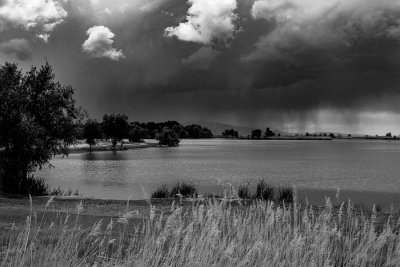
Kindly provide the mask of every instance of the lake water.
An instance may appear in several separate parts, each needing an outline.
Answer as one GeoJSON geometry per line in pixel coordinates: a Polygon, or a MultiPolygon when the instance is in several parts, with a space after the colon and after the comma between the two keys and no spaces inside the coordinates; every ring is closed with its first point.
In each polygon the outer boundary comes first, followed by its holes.
{"type": "Polygon", "coordinates": [[[359,202],[369,205],[373,202],[382,204],[387,208],[393,203],[396,209],[400,205],[400,142],[391,141],[349,140],[315,141],[239,140],[211,139],[208,140],[182,140],[179,147],[171,148],[151,148],[114,152],[104,152],[72,154],[67,157],[57,157],[50,162],[55,168],[45,168],[37,174],[46,180],[52,188],[60,187],[65,190],[70,188],[74,190],[78,189],[81,194],[100,198],[127,199],[144,199],[158,187],[164,184],[172,185],[178,182],[186,182],[195,184],[201,193],[214,193],[221,194],[222,190],[221,184],[230,183],[236,186],[249,183],[252,188],[261,178],[275,186],[297,186],[301,199],[306,197],[313,203],[322,204],[325,195],[334,198],[337,188],[341,188],[339,202],[351,197],[354,202],[359,202]]]}

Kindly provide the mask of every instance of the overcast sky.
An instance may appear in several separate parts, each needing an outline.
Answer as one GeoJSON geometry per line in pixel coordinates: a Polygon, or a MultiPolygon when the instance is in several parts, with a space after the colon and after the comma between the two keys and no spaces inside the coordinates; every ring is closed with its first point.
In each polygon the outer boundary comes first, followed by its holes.
{"type": "Polygon", "coordinates": [[[22,68],[43,64],[46,58],[54,68],[57,79],[76,88],[76,99],[89,113],[91,117],[100,119],[104,113],[127,113],[131,120],[145,121],[174,119],[183,122],[206,120],[248,126],[266,126],[293,131],[330,131],[373,134],[391,132],[400,135],[400,0],[153,0],[0,0],[0,53],[1,65],[6,61],[18,62],[22,68]]]}

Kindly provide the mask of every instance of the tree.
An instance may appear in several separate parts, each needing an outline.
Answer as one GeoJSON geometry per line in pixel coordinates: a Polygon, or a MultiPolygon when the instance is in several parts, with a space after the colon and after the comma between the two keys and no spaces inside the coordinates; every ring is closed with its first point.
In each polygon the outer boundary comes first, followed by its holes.
{"type": "Polygon", "coordinates": [[[114,148],[119,140],[120,142],[121,140],[121,147],[123,144],[122,140],[127,137],[128,137],[129,131],[128,116],[124,114],[116,114],[118,115],[113,114],[109,115],[105,114],[103,117],[103,124],[102,122],[103,129],[104,135],[105,133],[106,138],[111,139],[114,148]]]}
{"type": "Polygon", "coordinates": [[[232,138],[238,138],[238,132],[233,129],[225,129],[223,133],[222,134],[224,137],[229,138],[227,137],[232,138]]]}
{"type": "Polygon", "coordinates": [[[90,147],[90,151],[92,151],[92,146],[95,145],[96,145],[96,139],[100,139],[101,137],[101,131],[99,123],[95,120],[90,119],[85,122],[83,129],[83,136],[85,140],[86,138],[86,142],[90,147]]]}
{"type": "Polygon", "coordinates": [[[134,125],[131,129],[128,137],[130,142],[140,142],[144,137],[145,139],[145,129],[144,129],[138,125],[134,125]]]}
{"type": "Polygon", "coordinates": [[[177,146],[178,146],[180,141],[176,132],[167,127],[164,127],[160,132],[156,134],[156,138],[159,142],[160,145],[165,145],[170,147],[177,146]]]}
{"type": "Polygon", "coordinates": [[[386,134],[386,138],[387,137],[391,138],[392,136],[391,132],[390,132],[386,134]]]}
{"type": "Polygon", "coordinates": [[[188,133],[183,126],[179,124],[180,125],[175,125],[171,128],[175,131],[179,138],[186,138],[188,137],[188,133]]]}
{"type": "Polygon", "coordinates": [[[46,62],[41,68],[32,67],[27,73],[22,73],[16,64],[6,63],[0,67],[0,178],[5,191],[24,194],[29,192],[29,184],[33,174],[36,170],[49,162],[53,155],[60,154],[68,154],[69,146],[75,142],[76,126],[83,116],[82,110],[76,107],[73,97],[74,89],[70,86],[63,86],[55,80],[55,76],[50,65],[46,62]]]}
{"type": "Polygon", "coordinates": [[[194,124],[189,125],[185,126],[185,131],[186,129],[188,136],[186,137],[191,138],[196,138],[194,139],[201,138],[212,138],[213,136],[213,135],[210,129],[194,124]]]}
{"type": "Polygon", "coordinates": [[[260,138],[262,133],[261,129],[254,129],[256,130],[252,130],[251,138],[254,139],[258,139],[260,138]]]}
{"type": "Polygon", "coordinates": [[[267,127],[265,132],[264,136],[267,138],[275,136],[275,133],[272,131],[271,131],[269,127],[267,127]]]}

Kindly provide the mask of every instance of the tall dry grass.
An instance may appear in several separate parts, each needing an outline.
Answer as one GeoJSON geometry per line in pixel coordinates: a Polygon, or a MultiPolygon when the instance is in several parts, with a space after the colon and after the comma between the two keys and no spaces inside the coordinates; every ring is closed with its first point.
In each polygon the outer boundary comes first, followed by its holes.
{"type": "MultiPolygon", "coordinates": [[[[345,203],[335,210],[329,200],[323,210],[317,211],[311,206],[288,205],[258,200],[249,205],[244,205],[224,199],[222,200],[196,200],[189,207],[173,204],[168,215],[157,213],[154,206],[149,205],[149,212],[144,219],[136,211],[129,211],[116,220],[105,221],[101,220],[88,229],[82,229],[77,220],[69,222],[68,216],[58,223],[57,228],[53,225],[44,227],[40,219],[34,219],[34,212],[27,218],[25,228],[18,230],[10,229],[9,237],[1,243],[0,266],[243,266],[400,266],[400,254],[399,237],[396,231],[400,223],[390,216],[380,231],[376,231],[377,213],[374,208],[370,216],[357,213],[351,203],[345,203]]],[[[77,206],[78,216],[83,208],[81,204],[77,206]]],[[[49,200],[46,209],[50,207],[53,200],[49,200]]]]}

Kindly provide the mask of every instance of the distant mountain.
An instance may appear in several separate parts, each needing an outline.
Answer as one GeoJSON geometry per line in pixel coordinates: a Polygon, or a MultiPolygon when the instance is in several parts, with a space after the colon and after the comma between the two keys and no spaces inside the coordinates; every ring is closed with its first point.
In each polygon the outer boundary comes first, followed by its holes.
{"type": "MultiPolygon", "coordinates": [[[[239,135],[244,136],[251,135],[251,131],[255,129],[257,129],[247,126],[240,126],[215,122],[205,121],[193,121],[195,122],[191,122],[185,123],[185,125],[192,124],[197,124],[210,129],[214,135],[222,135],[222,132],[226,129],[233,129],[237,131],[238,131],[239,135]]],[[[264,132],[266,130],[264,129],[260,129],[264,132]]]]}

